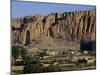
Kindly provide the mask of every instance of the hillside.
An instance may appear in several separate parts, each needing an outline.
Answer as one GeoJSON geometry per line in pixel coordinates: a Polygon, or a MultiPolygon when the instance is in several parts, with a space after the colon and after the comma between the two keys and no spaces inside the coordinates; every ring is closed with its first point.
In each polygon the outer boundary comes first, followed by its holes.
{"type": "Polygon", "coordinates": [[[14,19],[12,19],[12,26],[11,24],[12,30],[12,42],[13,44],[18,43],[28,46],[29,45],[33,47],[46,48],[50,47],[57,48],[70,48],[68,49],[75,47],[73,48],[77,49],[79,48],[79,44],[80,40],[84,39],[87,40],[96,40],[96,12],[95,10],[92,10],[88,11],[83,11],[67,12],[61,13],[55,12],[50,14],[46,16],[39,14],[32,16],[26,16],[22,18],[14,19]]]}

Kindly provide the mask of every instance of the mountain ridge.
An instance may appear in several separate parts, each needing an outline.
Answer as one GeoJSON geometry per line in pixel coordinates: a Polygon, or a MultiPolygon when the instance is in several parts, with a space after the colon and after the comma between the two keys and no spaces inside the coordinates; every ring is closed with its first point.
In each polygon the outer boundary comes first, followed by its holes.
{"type": "MultiPolygon", "coordinates": [[[[77,43],[78,42],[83,39],[88,40],[96,40],[96,11],[94,10],[89,10],[87,11],[81,11],[69,12],[59,13],[55,12],[57,13],[52,13],[46,16],[40,15],[31,16],[27,16],[22,18],[16,19],[12,19],[12,26],[11,24],[12,30],[12,43],[20,43],[24,45],[28,45],[34,42],[35,45],[39,45],[39,44],[42,39],[42,41],[44,40],[45,42],[45,39],[44,38],[48,39],[46,41],[48,40],[50,41],[46,42],[48,44],[48,42],[51,42],[50,39],[54,41],[57,39],[58,41],[61,40],[63,41],[64,40],[69,43],[69,42],[73,42],[72,41],[77,43]],[[37,44],[33,41],[39,41],[39,43],[37,44]],[[49,38],[46,38],[47,37],[49,38]]],[[[56,43],[60,43],[59,42],[55,42],[55,46],[57,44],[57,48],[59,45],[56,43]]],[[[54,43],[49,43],[52,47],[54,43]]],[[[62,43],[60,44],[66,46],[66,44],[62,44],[62,43]]],[[[43,44],[45,43],[41,43],[43,44]]]]}

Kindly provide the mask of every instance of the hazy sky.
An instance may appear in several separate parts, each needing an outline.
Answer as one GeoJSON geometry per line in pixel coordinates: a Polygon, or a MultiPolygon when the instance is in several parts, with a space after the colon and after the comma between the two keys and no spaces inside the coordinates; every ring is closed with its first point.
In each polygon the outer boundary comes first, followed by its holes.
{"type": "Polygon", "coordinates": [[[73,11],[88,10],[95,9],[95,6],[84,5],[80,5],[66,4],[61,4],[47,3],[32,2],[27,2],[13,1],[12,4],[12,18],[16,18],[25,16],[38,14],[47,15],[53,12],[60,12],[60,13],[64,12],[73,11]]]}

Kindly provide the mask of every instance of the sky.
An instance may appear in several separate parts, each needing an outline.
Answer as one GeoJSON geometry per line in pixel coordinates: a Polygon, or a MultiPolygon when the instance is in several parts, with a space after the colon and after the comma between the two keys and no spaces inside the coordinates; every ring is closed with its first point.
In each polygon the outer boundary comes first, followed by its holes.
{"type": "Polygon", "coordinates": [[[12,1],[12,18],[18,18],[26,16],[37,15],[35,14],[47,15],[53,12],[57,12],[61,13],[66,12],[76,11],[87,10],[91,10],[97,8],[95,6],[83,5],[68,4],[64,4],[50,3],[45,3],[41,2],[43,3],[39,2],[31,2],[17,1],[12,1]]]}

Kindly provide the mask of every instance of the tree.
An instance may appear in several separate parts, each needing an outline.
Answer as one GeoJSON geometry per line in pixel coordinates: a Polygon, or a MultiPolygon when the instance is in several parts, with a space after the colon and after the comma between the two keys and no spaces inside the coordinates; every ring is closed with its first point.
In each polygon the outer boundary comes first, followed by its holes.
{"type": "Polygon", "coordinates": [[[90,50],[91,50],[95,52],[96,48],[96,41],[91,41],[89,42],[90,50]]]}
{"type": "Polygon", "coordinates": [[[19,53],[18,48],[14,46],[12,48],[12,56],[16,59],[18,57],[19,53]]]}
{"type": "Polygon", "coordinates": [[[42,72],[42,67],[40,63],[39,59],[31,56],[27,56],[26,60],[25,58],[26,66],[25,64],[23,72],[26,73],[35,73],[42,72]]]}
{"type": "Polygon", "coordinates": [[[80,49],[82,53],[84,50],[87,50],[87,41],[85,40],[81,40],[80,45],[80,49]]]}
{"type": "Polygon", "coordinates": [[[20,54],[24,60],[25,59],[27,51],[26,53],[26,49],[20,46],[12,46],[12,62],[16,62],[16,58],[17,59],[20,54]]]}
{"type": "Polygon", "coordinates": [[[13,46],[12,49],[12,61],[14,66],[14,63],[18,57],[19,55],[19,51],[17,47],[13,46]]]}
{"type": "Polygon", "coordinates": [[[53,65],[51,64],[50,66],[43,68],[43,72],[55,72],[60,71],[60,67],[57,65],[53,65]]]}
{"type": "Polygon", "coordinates": [[[20,49],[21,53],[21,55],[24,60],[25,58],[27,55],[26,56],[27,52],[27,49],[26,49],[22,47],[20,47],[21,51],[20,49]]]}
{"type": "Polygon", "coordinates": [[[30,56],[27,55],[24,60],[27,66],[27,64],[34,64],[39,63],[39,58],[34,57],[30,56]]]}
{"type": "Polygon", "coordinates": [[[80,48],[81,52],[85,50],[90,51],[95,51],[96,49],[96,41],[92,41],[92,40],[89,41],[85,40],[81,40],[80,44],[80,48]]]}
{"type": "Polygon", "coordinates": [[[34,64],[29,64],[25,65],[23,72],[26,73],[37,73],[42,72],[42,68],[40,64],[38,63],[34,64]]]}

